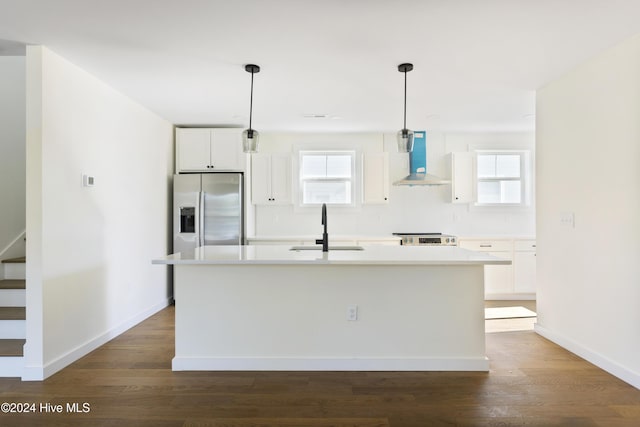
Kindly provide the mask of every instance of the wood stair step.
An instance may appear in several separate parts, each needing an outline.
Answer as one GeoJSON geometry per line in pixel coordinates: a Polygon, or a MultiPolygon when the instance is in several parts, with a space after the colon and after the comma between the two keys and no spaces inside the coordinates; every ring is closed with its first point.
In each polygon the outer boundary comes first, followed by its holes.
{"type": "Polygon", "coordinates": [[[12,279],[6,279],[4,280],[0,280],[0,289],[26,289],[26,281],[24,280],[12,279]]]}
{"type": "Polygon", "coordinates": [[[23,347],[26,341],[27,340],[21,339],[0,339],[0,357],[18,357],[23,356],[23,347]]]}
{"type": "Polygon", "coordinates": [[[16,257],[18,258],[14,258],[2,260],[2,263],[25,263],[26,261],[26,257],[16,257]]]}
{"type": "Polygon", "coordinates": [[[26,311],[25,307],[0,307],[0,320],[26,320],[26,311]]]}

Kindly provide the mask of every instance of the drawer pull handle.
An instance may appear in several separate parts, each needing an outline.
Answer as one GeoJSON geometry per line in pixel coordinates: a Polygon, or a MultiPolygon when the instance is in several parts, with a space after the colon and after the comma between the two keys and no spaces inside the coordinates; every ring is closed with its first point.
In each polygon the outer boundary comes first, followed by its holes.
{"type": "Polygon", "coordinates": [[[481,244],[480,247],[483,248],[490,248],[493,246],[489,244],[481,244]]]}

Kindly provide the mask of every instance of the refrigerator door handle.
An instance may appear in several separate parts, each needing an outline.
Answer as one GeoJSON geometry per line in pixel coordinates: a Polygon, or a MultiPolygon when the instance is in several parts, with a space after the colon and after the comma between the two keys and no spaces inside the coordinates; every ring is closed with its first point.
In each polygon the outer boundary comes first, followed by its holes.
{"type": "Polygon", "coordinates": [[[204,199],[205,193],[201,191],[198,194],[198,219],[199,225],[198,223],[199,228],[198,235],[198,246],[203,246],[205,241],[204,230],[204,211],[205,213],[204,206],[204,199]]]}

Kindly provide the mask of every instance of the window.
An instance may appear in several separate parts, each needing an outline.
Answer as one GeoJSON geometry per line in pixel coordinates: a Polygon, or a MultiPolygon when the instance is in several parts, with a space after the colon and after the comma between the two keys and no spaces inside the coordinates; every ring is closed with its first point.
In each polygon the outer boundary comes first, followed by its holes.
{"type": "Polygon", "coordinates": [[[300,151],[300,183],[301,205],[327,204],[344,205],[353,205],[355,151],[334,151],[330,152],[310,151],[300,151]]]}
{"type": "Polygon", "coordinates": [[[477,153],[477,205],[527,205],[527,181],[526,164],[527,152],[523,151],[517,152],[478,152],[477,153]]]}

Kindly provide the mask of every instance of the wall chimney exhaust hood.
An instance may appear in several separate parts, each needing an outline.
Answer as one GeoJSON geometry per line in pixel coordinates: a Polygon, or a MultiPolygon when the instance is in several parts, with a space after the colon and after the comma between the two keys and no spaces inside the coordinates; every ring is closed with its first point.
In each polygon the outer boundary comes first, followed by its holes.
{"type": "Polygon", "coordinates": [[[451,180],[446,180],[436,176],[426,173],[426,132],[422,131],[414,131],[414,142],[413,151],[409,153],[410,159],[410,174],[402,179],[393,183],[393,185],[398,186],[402,185],[413,186],[441,185],[450,184],[451,180]]]}

